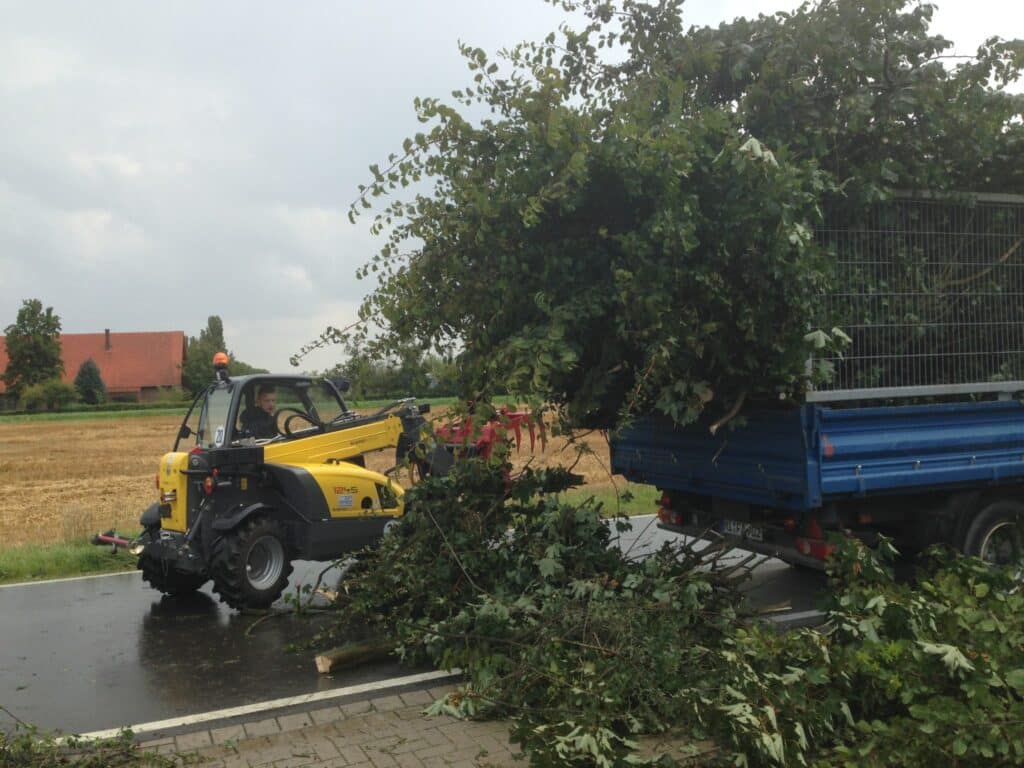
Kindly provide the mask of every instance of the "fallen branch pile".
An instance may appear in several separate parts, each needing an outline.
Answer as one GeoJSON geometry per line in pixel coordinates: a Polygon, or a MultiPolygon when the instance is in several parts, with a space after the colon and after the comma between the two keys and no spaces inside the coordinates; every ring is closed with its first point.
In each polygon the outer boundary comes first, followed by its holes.
{"type": "Polygon", "coordinates": [[[333,639],[367,631],[394,646],[403,659],[465,670],[466,684],[433,710],[465,717],[507,717],[513,721],[513,736],[535,764],[620,765],[632,759],[638,736],[672,730],[715,742],[719,750],[700,759],[740,765],[919,765],[923,764],[1012,765],[1024,760],[1024,600],[1009,575],[972,561],[934,553],[915,587],[895,583],[877,556],[855,543],[842,546],[833,575],[835,590],[826,627],[780,634],[750,620],[737,589],[736,560],[720,547],[667,546],[645,559],[614,541],[629,526],[624,520],[602,521],[594,503],[569,504],[559,494],[571,478],[565,470],[529,471],[509,482],[500,467],[463,461],[447,479],[428,479],[409,492],[406,520],[375,550],[364,552],[339,588],[340,621],[333,639]]]}

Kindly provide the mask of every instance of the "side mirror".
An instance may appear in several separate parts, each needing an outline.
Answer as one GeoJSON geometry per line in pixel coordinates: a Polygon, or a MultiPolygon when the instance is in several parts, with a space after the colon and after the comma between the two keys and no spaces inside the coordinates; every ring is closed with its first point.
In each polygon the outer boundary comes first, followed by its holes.
{"type": "Polygon", "coordinates": [[[189,438],[193,434],[190,428],[187,424],[183,424],[180,428],[178,435],[178,439],[181,440],[189,438]]]}
{"type": "Polygon", "coordinates": [[[344,393],[348,392],[351,386],[349,380],[342,377],[339,377],[331,380],[333,384],[339,392],[344,393]]]}

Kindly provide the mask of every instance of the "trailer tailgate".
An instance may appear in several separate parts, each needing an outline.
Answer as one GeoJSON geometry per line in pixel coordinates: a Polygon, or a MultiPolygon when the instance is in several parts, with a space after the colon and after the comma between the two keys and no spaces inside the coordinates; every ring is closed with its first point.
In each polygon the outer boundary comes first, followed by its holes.
{"type": "Polygon", "coordinates": [[[612,470],[633,481],[710,497],[720,497],[764,507],[777,507],[797,510],[816,507],[821,504],[817,451],[812,443],[814,409],[797,409],[754,411],[746,416],[746,423],[735,429],[724,428],[712,437],[705,422],[682,428],[674,427],[669,421],[652,418],[642,419],[619,431],[611,445],[612,470]]]}

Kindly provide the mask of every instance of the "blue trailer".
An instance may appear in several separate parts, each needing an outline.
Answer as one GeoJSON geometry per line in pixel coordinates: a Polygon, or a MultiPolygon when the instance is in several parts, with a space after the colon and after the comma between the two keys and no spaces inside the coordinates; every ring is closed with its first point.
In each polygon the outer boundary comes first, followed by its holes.
{"type": "Polygon", "coordinates": [[[1016,521],[1024,518],[1024,404],[1016,400],[837,409],[811,403],[789,409],[752,409],[741,427],[711,434],[705,422],[678,429],[664,420],[643,419],[623,429],[612,442],[612,470],[632,481],[654,485],[663,491],[659,514],[660,526],[699,537],[713,530],[747,549],[818,568],[832,549],[826,534],[831,530],[853,531],[870,543],[879,532],[894,537],[900,550],[913,551],[940,541],[991,560],[1007,560],[1020,552],[1016,521]]]}
{"type": "Polygon", "coordinates": [[[877,210],[867,222],[826,227],[819,235],[836,253],[840,288],[823,299],[823,306],[853,340],[847,354],[823,361],[835,371],[830,383],[795,397],[745,407],[737,424],[712,431],[710,418],[682,427],[654,417],[639,419],[619,430],[612,440],[612,471],[634,481],[661,489],[660,526],[694,536],[720,535],[747,549],[819,569],[832,549],[829,532],[846,532],[871,543],[880,533],[894,538],[899,549],[908,553],[940,541],[992,562],[1018,562],[1024,524],[1024,405],[1017,398],[1024,390],[1024,196],[988,195],[950,201],[908,196],[877,210]]]}

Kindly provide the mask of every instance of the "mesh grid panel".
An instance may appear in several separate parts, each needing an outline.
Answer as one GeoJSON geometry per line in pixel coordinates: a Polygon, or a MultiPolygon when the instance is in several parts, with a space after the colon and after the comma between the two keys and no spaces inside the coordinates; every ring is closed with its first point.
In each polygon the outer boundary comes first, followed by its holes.
{"type": "Polygon", "coordinates": [[[981,196],[952,200],[901,198],[874,207],[864,221],[845,223],[840,215],[828,216],[818,240],[835,254],[836,272],[833,292],[824,297],[822,327],[839,326],[853,339],[841,358],[826,358],[836,367],[833,380],[818,391],[906,388],[910,396],[919,388],[953,387],[993,389],[993,383],[1024,380],[1024,199],[1008,196],[981,196]]]}

